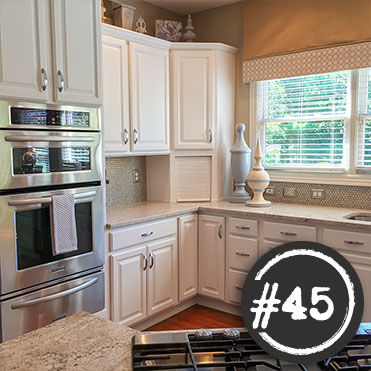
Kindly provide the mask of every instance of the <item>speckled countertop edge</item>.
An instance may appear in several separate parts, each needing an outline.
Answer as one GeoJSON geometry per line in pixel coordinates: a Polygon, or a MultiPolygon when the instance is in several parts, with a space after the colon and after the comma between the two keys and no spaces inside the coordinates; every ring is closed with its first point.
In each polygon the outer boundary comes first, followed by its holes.
{"type": "Polygon", "coordinates": [[[248,218],[264,218],[271,221],[283,221],[306,224],[312,224],[325,223],[330,226],[349,228],[355,228],[359,230],[371,231],[371,223],[345,219],[344,216],[350,215],[356,213],[367,213],[367,210],[339,208],[333,207],[315,206],[279,203],[273,203],[271,207],[263,208],[250,208],[243,204],[234,204],[224,201],[205,203],[187,203],[175,204],[163,202],[151,202],[148,201],[135,204],[126,205],[124,204],[112,206],[107,208],[107,222],[106,229],[112,229],[152,221],[165,218],[174,217],[195,212],[234,216],[248,218]]]}

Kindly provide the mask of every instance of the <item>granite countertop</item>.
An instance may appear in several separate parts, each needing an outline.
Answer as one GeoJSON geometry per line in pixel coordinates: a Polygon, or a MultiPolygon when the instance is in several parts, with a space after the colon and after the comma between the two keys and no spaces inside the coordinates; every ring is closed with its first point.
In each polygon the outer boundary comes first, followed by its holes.
{"type": "Polygon", "coordinates": [[[371,223],[367,222],[343,219],[350,214],[367,212],[367,210],[339,208],[333,207],[316,206],[280,203],[273,203],[271,207],[263,208],[256,208],[248,207],[243,204],[233,204],[226,201],[195,203],[177,203],[155,202],[146,201],[133,204],[120,204],[107,207],[107,223],[106,228],[111,229],[156,220],[160,218],[173,217],[188,213],[199,211],[203,213],[216,213],[247,217],[265,217],[271,220],[305,223],[324,223],[335,226],[362,229],[367,231],[371,231],[371,223]]]}
{"type": "Polygon", "coordinates": [[[131,338],[139,332],[132,329],[84,312],[82,312],[65,319],[0,344],[0,370],[36,370],[40,371],[49,370],[77,370],[81,371],[102,370],[121,370],[126,371],[132,368],[131,338]]]}

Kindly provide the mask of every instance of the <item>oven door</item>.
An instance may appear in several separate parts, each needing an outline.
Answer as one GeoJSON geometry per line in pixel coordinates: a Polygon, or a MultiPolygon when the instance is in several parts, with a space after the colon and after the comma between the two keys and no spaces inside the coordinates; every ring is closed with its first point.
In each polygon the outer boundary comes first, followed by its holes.
{"type": "Polygon", "coordinates": [[[100,133],[62,132],[22,131],[0,130],[0,157],[2,161],[0,169],[0,190],[18,189],[32,187],[81,183],[97,181],[102,180],[102,146],[100,133]]]}
{"type": "Polygon", "coordinates": [[[0,297],[29,287],[47,282],[104,265],[104,225],[103,192],[101,186],[70,189],[13,195],[0,196],[0,297]],[[75,209],[78,244],[78,250],[69,253],[53,256],[52,249],[49,209],[52,195],[60,194],[75,194],[75,209]]]}

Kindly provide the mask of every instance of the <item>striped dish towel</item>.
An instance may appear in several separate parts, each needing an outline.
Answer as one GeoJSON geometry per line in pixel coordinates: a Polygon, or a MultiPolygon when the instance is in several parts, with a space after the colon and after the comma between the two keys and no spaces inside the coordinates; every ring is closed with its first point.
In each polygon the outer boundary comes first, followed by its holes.
{"type": "Polygon", "coordinates": [[[50,207],[50,216],[51,232],[53,256],[78,250],[77,239],[77,235],[75,213],[75,202],[73,194],[62,195],[52,196],[52,201],[50,207]]]}

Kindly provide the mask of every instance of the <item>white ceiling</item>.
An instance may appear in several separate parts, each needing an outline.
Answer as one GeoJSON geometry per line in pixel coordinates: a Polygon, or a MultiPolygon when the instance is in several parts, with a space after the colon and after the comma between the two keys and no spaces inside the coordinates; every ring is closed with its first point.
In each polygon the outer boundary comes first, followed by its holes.
{"type": "Polygon", "coordinates": [[[144,0],[147,2],[152,4],[182,15],[186,15],[218,7],[235,3],[242,0],[144,0]]]}

